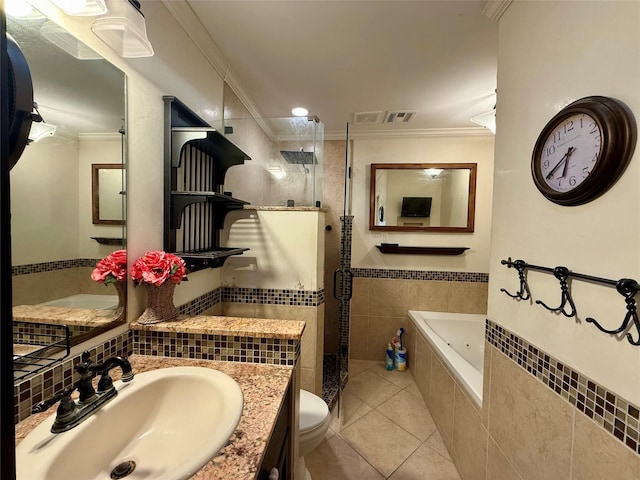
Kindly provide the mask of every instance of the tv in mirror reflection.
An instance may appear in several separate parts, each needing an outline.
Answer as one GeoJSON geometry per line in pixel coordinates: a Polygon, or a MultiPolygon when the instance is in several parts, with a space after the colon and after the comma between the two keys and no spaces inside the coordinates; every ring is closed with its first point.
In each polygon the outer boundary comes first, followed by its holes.
{"type": "Polygon", "coordinates": [[[402,201],[401,216],[404,217],[419,217],[426,218],[430,217],[432,201],[432,197],[403,197],[402,201]]]}

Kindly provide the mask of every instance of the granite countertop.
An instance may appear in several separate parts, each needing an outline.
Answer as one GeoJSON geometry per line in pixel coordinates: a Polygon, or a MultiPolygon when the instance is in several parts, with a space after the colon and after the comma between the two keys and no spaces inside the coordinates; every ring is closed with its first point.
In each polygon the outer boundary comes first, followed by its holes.
{"type": "MultiPolygon", "coordinates": [[[[287,388],[293,372],[293,367],[248,363],[244,363],[132,355],[129,359],[135,373],[175,366],[199,366],[216,369],[230,376],[240,385],[244,396],[244,404],[242,416],[236,430],[230,439],[230,443],[192,477],[192,480],[251,480],[255,478],[287,388]]],[[[56,404],[44,413],[33,415],[16,425],[16,443],[18,444],[30,431],[56,411],[56,404]]],[[[113,378],[117,379],[120,373],[119,369],[113,369],[113,378]]]]}
{"type": "Polygon", "coordinates": [[[190,333],[266,338],[289,339],[300,339],[305,326],[305,321],[287,320],[217,316],[195,316],[191,317],[182,315],[175,320],[153,324],[142,324],[135,322],[130,324],[131,330],[190,333]]]}
{"type": "Polygon", "coordinates": [[[80,326],[97,327],[110,323],[115,320],[115,310],[103,309],[92,309],[60,307],[37,305],[19,305],[12,308],[13,320],[27,322],[72,325],[80,326]]]}

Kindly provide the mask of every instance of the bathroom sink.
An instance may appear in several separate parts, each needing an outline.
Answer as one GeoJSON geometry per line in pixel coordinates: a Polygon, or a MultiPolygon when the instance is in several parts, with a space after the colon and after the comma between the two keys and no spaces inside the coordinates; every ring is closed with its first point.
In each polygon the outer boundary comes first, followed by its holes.
{"type": "Polygon", "coordinates": [[[173,367],[137,374],[130,383],[114,382],[118,395],[81,424],[66,432],[54,435],[50,431],[55,414],[36,427],[16,448],[17,480],[46,479],[103,479],[116,478],[156,480],[189,478],[210,460],[226,443],[234,432],[242,414],[243,394],[238,384],[226,374],[213,369],[198,367],[173,367]]]}

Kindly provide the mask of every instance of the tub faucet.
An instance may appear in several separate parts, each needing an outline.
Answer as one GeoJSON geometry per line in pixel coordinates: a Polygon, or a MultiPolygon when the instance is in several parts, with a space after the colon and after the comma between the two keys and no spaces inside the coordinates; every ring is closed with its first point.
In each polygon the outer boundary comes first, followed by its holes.
{"type": "Polygon", "coordinates": [[[110,370],[115,367],[120,367],[122,371],[122,382],[130,382],[134,377],[130,363],[126,358],[115,356],[111,357],[99,364],[91,361],[89,353],[85,351],[81,357],[81,362],[75,366],[75,370],[79,375],[80,379],[70,387],[66,388],[49,399],[38,404],[33,408],[32,413],[38,413],[46,410],[58,401],[60,401],[55,420],[51,429],[51,433],[61,433],[75,427],[117,395],[117,391],[109,374],[110,370]],[[97,373],[101,373],[97,390],[93,388],[93,380],[97,373]],[[71,400],[71,394],[77,389],[79,393],[78,401],[71,400]]]}

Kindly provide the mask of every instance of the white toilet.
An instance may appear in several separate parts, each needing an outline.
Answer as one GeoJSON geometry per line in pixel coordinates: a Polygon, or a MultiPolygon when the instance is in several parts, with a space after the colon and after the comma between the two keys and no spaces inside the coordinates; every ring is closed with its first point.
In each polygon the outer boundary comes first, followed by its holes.
{"type": "Polygon", "coordinates": [[[330,412],[326,403],[319,397],[305,390],[300,390],[300,397],[299,436],[299,454],[298,463],[295,474],[295,480],[311,480],[311,476],[305,466],[304,455],[308,454],[322,442],[329,427],[331,420],[330,412]]]}

